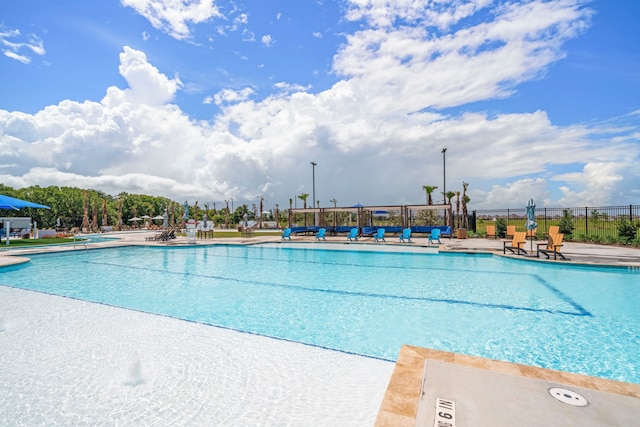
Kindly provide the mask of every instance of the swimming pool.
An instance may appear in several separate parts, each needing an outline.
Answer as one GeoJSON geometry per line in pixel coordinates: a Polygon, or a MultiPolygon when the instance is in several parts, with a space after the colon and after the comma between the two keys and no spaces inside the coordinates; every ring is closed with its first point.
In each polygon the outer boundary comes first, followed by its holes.
{"type": "Polygon", "coordinates": [[[402,343],[620,380],[640,384],[640,297],[638,272],[632,270],[535,263],[483,254],[428,254],[297,249],[280,245],[244,246],[221,246],[166,248],[148,247],[118,248],[32,256],[32,263],[0,269],[0,284],[34,290],[148,312],[394,361],[402,343]]]}

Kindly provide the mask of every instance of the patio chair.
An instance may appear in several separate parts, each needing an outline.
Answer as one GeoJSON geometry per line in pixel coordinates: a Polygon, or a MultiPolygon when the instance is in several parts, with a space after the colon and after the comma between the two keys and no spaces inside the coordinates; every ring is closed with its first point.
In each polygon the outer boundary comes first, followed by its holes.
{"type": "Polygon", "coordinates": [[[376,233],[374,236],[374,242],[383,241],[385,241],[384,234],[385,234],[385,230],[384,228],[380,228],[378,229],[377,229],[376,233]]]}
{"type": "Polygon", "coordinates": [[[508,239],[512,239],[515,235],[516,231],[516,226],[507,226],[506,229],[506,233],[505,237],[508,239]]]}
{"type": "Polygon", "coordinates": [[[358,239],[358,228],[352,228],[347,236],[347,240],[350,241],[354,240],[355,241],[359,240],[358,239]]]}
{"type": "Polygon", "coordinates": [[[325,235],[326,233],[326,229],[324,228],[320,228],[316,234],[315,236],[316,240],[324,240],[326,241],[325,235]]]}
{"type": "Polygon", "coordinates": [[[486,237],[489,238],[494,238],[494,240],[497,236],[496,237],[495,225],[487,225],[486,228],[486,237]]]}
{"type": "Polygon", "coordinates": [[[547,259],[550,259],[550,254],[553,254],[555,261],[559,255],[564,261],[568,259],[559,251],[563,245],[563,233],[557,233],[552,235],[549,235],[547,243],[537,243],[537,257],[540,257],[540,253],[546,256],[547,259]],[[546,248],[542,248],[542,247],[546,245],[546,248]]]}
{"type": "Polygon", "coordinates": [[[439,244],[443,244],[442,243],[440,239],[441,234],[441,230],[437,228],[435,228],[431,230],[428,240],[428,243],[432,243],[436,240],[439,244]]]}
{"type": "Polygon", "coordinates": [[[411,238],[411,228],[405,228],[399,238],[401,243],[405,241],[412,242],[411,238]]]}
{"type": "Polygon", "coordinates": [[[281,238],[281,240],[283,240],[287,239],[291,240],[291,232],[292,232],[291,228],[285,228],[283,231],[281,238]]]}
{"type": "Polygon", "coordinates": [[[526,242],[526,232],[515,232],[512,241],[507,241],[509,240],[503,242],[503,253],[506,254],[507,249],[512,253],[519,255],[522,253],[527,254],[526,250],[524,249],[524,245],[526,242]]]}
{"type": "Polygon", "coordinates": [[[550,226],[548,230],[543,236],[545,240],[548,239],[549,236],[558,234],[559,232],[559,226],[550,226]]]}

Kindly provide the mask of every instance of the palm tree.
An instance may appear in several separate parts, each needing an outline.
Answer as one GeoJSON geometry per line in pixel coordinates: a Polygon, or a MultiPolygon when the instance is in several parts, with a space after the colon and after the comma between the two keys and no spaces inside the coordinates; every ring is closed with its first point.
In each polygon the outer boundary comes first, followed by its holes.
{"type": "Polygon", "coordinates": [[[432,198],[431,194],[439,187],[435,186],[426,186],[426,185],[422,187],[423,189],[426,193],[427,199],[427,203],[428,205],[432,205],[432,198]]]}
{"type": "MultiPolygon", "coordinates": [[[[335,210],[333,215],[334,217],[334,227],[337,227],[337,213],[335,210]]],[[[330,203],[333,203],[335,209],[337,206],[337,201],[335,198],[330,200],[330,203]]]]}
{"type": "MultiPolygon", "coordinates": [[[[451,199],[457,194],[453,191],[447,191],[445,195],[443,192],[443,194],[448,202],[449,205],[451,205],[451,199]]],[[[447,224],[447,221],[445,221],[445,225],[450,225],[453,229],[453,219],[451,213],[451,206],[449,209],[449,221],[448,219],[449,224],[447,224]]]]}
{"type": "Polygon", "coordinates": [[[456,216],[457,228],[460,228],[460,197],[461,193],[460,191],[456,191],[455,193],[456,197],[456,216]]]}
{"type": "Polygon", "coordinates": [[[462,228],[468,229],[468,216],[467,205],[470,200],[470,197],[466,194],[469,183],[463,181],[463,188],[462,205],[463,219],[462,228]]]}

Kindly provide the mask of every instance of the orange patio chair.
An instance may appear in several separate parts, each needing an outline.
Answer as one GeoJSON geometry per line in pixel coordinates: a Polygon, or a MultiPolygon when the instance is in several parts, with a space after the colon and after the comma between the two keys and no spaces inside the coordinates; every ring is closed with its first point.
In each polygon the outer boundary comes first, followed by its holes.
{"type": "Polygon", "coordinates": [[[510,226],[508,225],[506,229],[506,238],[509,239],[514,237],[516,232],[516,226],[510,226]]]}
{"type": "Polygon", "coordinates": [[[550,235],[554,235],[559,233],[559,226],[550,226],[548,232],[544,234],[544,238],[547,239],[550,235]]]}
{"type": "Polygon", "coordinates": [[[537,257],[540,257],[541,252],[548,259],[550,259],[550,254],[553,254],[555,261],[559,255],[564,261],[568,259],[560,251],[563,244],[563,233],[556,233],[558,234],[549,235],[547,243],[537,243],[537,257]],[[542,247],[547,246],[544,248],[542,247]]]}
{"type": "Polygon", "coordinates": [[[489,238],[496,238],[495,225],[487,225],[486,228],[486,237],[489,238]]]}
{"type": "Polygon", "coordinates": [[[509,240],[503,242],[503,253],[506,254],[507,249],[512,253],[519,255],[522,253],[527,255],[527,253],[524,247],[526,240],[526,232],[515,232],[512,241],[507,241],[509,240]]]}

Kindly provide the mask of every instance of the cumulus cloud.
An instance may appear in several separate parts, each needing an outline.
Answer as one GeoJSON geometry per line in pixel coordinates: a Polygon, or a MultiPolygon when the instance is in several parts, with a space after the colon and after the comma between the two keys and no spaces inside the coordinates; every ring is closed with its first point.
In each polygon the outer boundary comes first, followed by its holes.
{"type": "MultiPolygon", "coordinates": [[[[512,94],[517,84],[539,77],[550,64],[563,57],[562,44],[580,33],[586,26],[591,13],[581,9],[572,2],[536,2],[514,3],[496,11],[492,21],[486,21],[451,32],[431,30],[429,26],[435,24],[427,12],[426,23],[421,23],[424,18],[418,12],[421,6],[426,8],[425,1],[414,1],[409,8],[382,7],[384,2],[366,2],[367,6],[355,9],[379,26],[359,31],[347,37],[348,43],[335,57],[334,70],[340,75],[351,78],[351,82],[364,90],[374,87],[385,88],[377,93],[379,104],[393,105],[400,110],[419,111],[426,108],[439,109],[458,106],[481,100],[503,98],[512,94]],[[409,20],[413,25],[390,27],[378,12],[383,10],[393,16],[409,20]]],[[[464,17],[479,6],[469,7],[458,6],[461,2],[455,2],[450,11],[443,11],[439,14],[464,17]]]]}
{"type": "Polygon", "coordinates": [[[121,0],[122,5],[133,8],[138,13],[143,16],[150,22],[153,27],[162,31],[179,40],[187,39],[191,37],[191,32],[190,25],[206,22],[215,17],[223,17],[213,0],[121,0]]]}
{"type": "Polygon", "coordinates": [[[171,78],[160,72],[141,51],[126,47],[120,55],[119,71],[127,83],[127,88],[110,87],[100,102],[65,101],[34,114],[0,111],[0,181],[16,187],[49,184],[100,188],[114,194],[123,191],[162,195],[176,200],[209,201],[229,199],[251,203],[261,194],[271,204],[287,205],[287,201],[311,190],[310,160],[315,162],[316,194],[322,205],[335,198],[339,205],[416,203],[425,197],[421,186],[442,184],[442,147],[446,147],[447,190],[461,189],[462,181],[470,182],[471,205],[476,209],[521,206],[532,196],[539,206],[557,204],[612,204],[627,190],[640,187],[640,177],[633,166],[640,159],[637,120],[628,120],[622,128],[613,122],[555,126],[544,111],[495,115],[484,113],[447,114],[443,108],[511,95],[520,82],[540,77],[549,65],[563,57],[562,44],[582,31],[591,14],[571,1],[514,3],[479,16],[472,27],[451,30],[457,22],[493,5],[490,1],[427,3],[417,0],[390,6],[383,0],[350,1],[349,17],[370,22],[348,37],[334,58],[334,69],[342,79],[326,90],[309,94],[309,88],[285,82],[275,84],[281,90],[261,99],[253,86],[222,90],[202,101],[219,107],[219,113],[209,121],[194,121],[173,102],[183,85],[178,77],[171,78]],[[574,173],[558,172],[563,164],[571,166],[574,173]],[[498,179],[501,184],[482,188],[483,183],[498,179]],[[412,24],[400,27],[387,24],[397,20],[412,24]]]}
{"type": "Polygon", "coordinates": [[[221,91],[214,95],[213,100],[216,105],[221,105],[227,103],[238,102],[247,100],[247,99],[256,92],[251,88],[248,87],[238,91],[226,89],[221,91]]]}
{"type": "Polygon", "coordinates": [[[119,69],[120,73],[128,83],[129,88],[122,91],[114,87],[108,90],[108,97],[103,101],[106,103],[120,103],[125,99],[129,102],[154,105],[163,104],[173,99],[177,90],[183,86],[179,78],[171,79],[159,72],[159,70],[149,63],[144,53],[125,46],[123,51],[120,55],[120,65],[119,69]]]}

